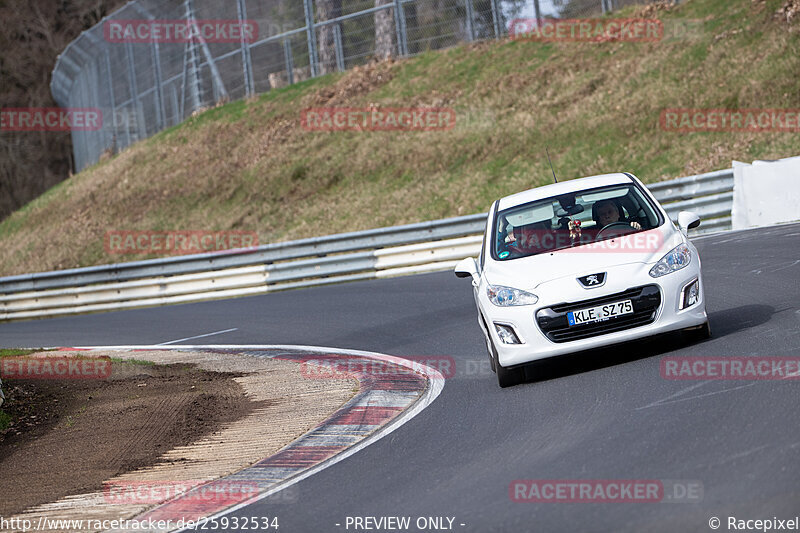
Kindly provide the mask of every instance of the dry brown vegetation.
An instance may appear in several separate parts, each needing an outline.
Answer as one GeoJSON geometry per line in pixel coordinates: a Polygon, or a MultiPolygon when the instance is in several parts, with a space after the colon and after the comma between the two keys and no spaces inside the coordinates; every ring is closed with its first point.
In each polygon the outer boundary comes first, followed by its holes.
{"type": "MultiPolygon", "coordinates": [[[[0,108],[56,107],[49,89],[51,73],[59,53],[84,30],[94,25],[105,15],[124,4],[125,0],[0,0],[0,76],[0,108]]],[[[0,132],[0,220],[65,178],[71,169],[71,147],[68,133],[38,132],[0,132]]]]}
{"type": "Polygon", "coordinates": [[[653,43],[586,43],[484,42],[421,55],[412,59],[374,64],[274,91],[250,101],[234,102],[205,112],[69,179],[0,224],[0,273],[13,274],[131,260],[139,257],[106,255],[102,238],[108,230],[255,230],[264,243],[482,212],[494,198],[548,182],[551,178],[544,151],[547,145],[562,179],[628,169],[649,182],[729,167],[732,160],[785,157],[800,154],[800,140],[796,133],[677,133],[661,131],[658,119],[663,108],[800,108],[800,37],[774,15],[785,0],[687,0],[674,8],[659,11],[667,30],[664,40],[653,43]],[[310,106],[451,106],[457,111],[457,123],[453,130],[422,132],[308,132],[300,126],[300,111],[310,106]]]}

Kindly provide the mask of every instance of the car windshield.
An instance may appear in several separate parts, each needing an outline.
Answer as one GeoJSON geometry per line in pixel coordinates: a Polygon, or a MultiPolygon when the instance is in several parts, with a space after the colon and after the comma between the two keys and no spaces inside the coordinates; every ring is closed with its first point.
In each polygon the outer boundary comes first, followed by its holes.
{"type": "Polygon", "coordinates": [[[640,231],[644,231],[657,227],[663,222],[658,212],[647,197],[635,183],[591,189],[535,201],[497,212],[494,221],[494,238],[493,256],[496,260],[505,261],[593,243],[640,231]]]}

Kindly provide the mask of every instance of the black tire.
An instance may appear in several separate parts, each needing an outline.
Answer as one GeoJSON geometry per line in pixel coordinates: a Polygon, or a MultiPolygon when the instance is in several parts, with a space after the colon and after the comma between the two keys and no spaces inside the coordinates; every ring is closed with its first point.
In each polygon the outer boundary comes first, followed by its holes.
{"type": "Polygon", "coordinates": [[[488,357],[490,361],[490,367],[493,373],[496,373],[496,366],[493,345],[492,347],[491,341],[488,336],[489,335],[485,320],[484,320],[482,315],[478,315],[482,325],[485,329],[487,348],[488,357]]]}
{"type": "Polygon", "coordinates": [[[698,331],[698,337],[703,340],[708,339],[712,337],[712,331],[708,320],[698,331]]]}
{"type": "Polygon", "coordinates": [[[501,388],[504,388],[516,385],[524,381],[525,377],[524,367],[512,369],[505,368],[500,365],[496,350],[490,340],[493,363],[494,363],[495,371],[497,375],[498,383],[501,388]]]}

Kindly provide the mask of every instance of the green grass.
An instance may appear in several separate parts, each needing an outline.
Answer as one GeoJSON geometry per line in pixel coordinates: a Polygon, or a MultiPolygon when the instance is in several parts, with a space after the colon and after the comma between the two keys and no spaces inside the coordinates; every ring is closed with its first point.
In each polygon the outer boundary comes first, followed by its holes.
{"type": "Polygon", "coordinates": [[[32,353],[35,353],[42,350],[17,349],[0,349],[0,357],[18,357],[28,355],[32,353]]]}
{"type": "Polygon", "coordinates": [[[0,431],[2,431],[8,428],[11,421],[11,417],[1,409],[0,410],[0,431]]]}
{"type": "Polygon", "coordinates": [[[125,363],[133,365],[148,366],[156,366],[156,363],[150,361],[134,359],[126,359],[111,357],[110,359],[112,363],[125,363]]]}
{"type": "MultiPolygon", "coordinates": [[[[0,276],[150,258],[157,255],[112,255],[103,248],[103,236],[109,230],[255,230],[261,244],[483,212],[497,198],[552,181],[544,149],[548,147],[560,180],[615,171],[632,171],[647,183],[730,167],[732,160],[772,159],[800,154],[800,137],[795,133],[678,133],[661,131],[658,119],[663,108],[800,108],[797,75],[800,70],[800,31],[773,16],[784,0],[687,0],[671,10],[655,13],[672,33],[655,43],[542,43],[506,40],[474,43],[325,76],[210,109],[76,175],[0,223],[0,276]],[[450,107],[458,117],[452,130],[425,132],[311,132],[301,128],[300,111],[310,107],[450,107]]],[[[629,7],[614,16],[637,17],[639,8],[629,7]]]]}

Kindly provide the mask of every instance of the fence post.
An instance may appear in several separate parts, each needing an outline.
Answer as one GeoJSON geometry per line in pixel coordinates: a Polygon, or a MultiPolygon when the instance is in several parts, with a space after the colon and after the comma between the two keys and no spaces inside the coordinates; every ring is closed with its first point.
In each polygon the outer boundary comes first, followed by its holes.
{"type": "Polygon", "coordinates": [[[491,0],[492,17],[495,36],[496,40],[500,38],[500,20],[498,7],[497,0],[491,0]]]}
{"type": "Polygon", "coordinates": [[[337,70],[341,72],[345,70],[343,47],[342,39],[341,26],[340,24],[334,24],[334,33],[335,53],[337,66],[337,70]]]}
{"type": "Polygon", "coordinates": [[[287,81],[289,85],[294,83],[293,69],[294,70],[292,53],[290,44],[288,40],[284,39],[283,41],[284,55],[287,73],[287,81]]]}
{"type": "Polygon", "coordinates": [[[537,21],[537,27],[541,25],[542,20],[541,16],[541,12],[539,2],[539,0],[534,0],[534,4],[536,23],[537,21]]]}
{"type": "Polygon", "coordinates": [[[472,0],[464,0],[465,6],[466,30],[467,34],[467,38],[470,42],[475,40],[475,36],[473,22],[473,11],[472,0]]]}
{"type": "Polygon", "coordinates": [[[104,48],[105,63],[107,79],[109,90],[110,102],[112,114],[112,141],[113,153],[117,153],[118,149],[117,144],[117,136],[118,128],[116,107],[114,85],[110,60],[110,55],[107,48],[104,48]]]}
{"type": "Polygon", "coordinates": [[[153,58],[155,74],[154,85],[157,101],[156,111],[157,115],[156,119],[159,130],[164,129],[165,125],[165,110],[163,94],[163,87],[162,74],[160,60],[160,50],[157,42],[154,38],[152,41],[151,53],[153,58]]]}
{"type": "MultiPolygon", "coordinates": [[[[163,91],[162,73],[160,59],[160,50],[157,39],[151,39],[151,58],[154,70],[154,83],[153,87],[157,100],[155,108],[156,112],[156,125],[158,132],[165,127],[165,111],[163,91]]],[[[132,3],[134,9],[135,9],[146,18],[151,21],[155,21],[156,17],[146,9],[138,3],[132,3]]]]}
{"type": "Polygon", "coordinates": [[[310,70],[311,77],[317,77],[317,66],[318,61],[317,54],[317,46],[313,11],[312,0],[303,0],[304,6],[306,26],[308,46],[310,70]]]}
{"type": "Polygon", "coordinates": [[[244,27],[247,17],[245,0],[237,0],[237,8],[240,26],[242,30],[241,33],[241,48],[245,93],[248,98],[254,94],[254,82],[252,74],[252,63],[250,51],[250,44],[246,41],[244,27]]]}
{"type": "Polygon", "coordinates": [[[175,116],[175,121],[170,125],[175,125],[179,123],[182,119],[179,114],[180,105],[178,101],[177,89],[175,85],[176,84],[172,84],[171,98],[172,110],[175,116]]]}
{"type": "Polygon", "coordinates": [[[132,47],[131,42],[126,42],[125,45],[127,57],[127,64],[129,81],[129,85],[131,93],[132,106],[136,115],[137,127],[137,141],[147,136],[142,134],[141,129],[143,118],[140,114],[139,109],[140,102],[139,101],[138,86],[136,81],[136,77],[132,47]]]}
{"type": "Polygon", "coordinates": [[[397,37],[398,56],[407,56],[408,54],[407,38],[405,17],[404,14],[404,10],[402,6],[402,0],[394,0],[395,8],[395,17],[397,37]]]}
{"type": "MultiPolygon", "coordinates": [[[[195,24],[196,20],[194,16],[193,9],[187,9],[187,20],[193,29],[190,33],[192,42],[198,41],[203,54],[204,54],[212,79],[212,85],[214,92],[214,104],[219,103],[220,101],[229,97],[223,81],[212,54],[205,39],[197,29],[195,24]]],[[[187,4],[192,2],[192,0],[187,0],[187,4]]]]}
{"type": "MultiPolygon", "coordinates": [[[[190,114],[200,108],[200,85],[198,69],[198,61],[194,41],[195,40],[191,39],[187,41],[185,51],[184,60],[185,70],[189,77],[189,90],[191,101],[191,109],[190,114]]],[[[185,5],[187,23],[194,20],[193,7],[190,0],[186,0],[185,5]]],[[[185,119],[185,107],[182,114],[181,120],[185,119]]]]}

